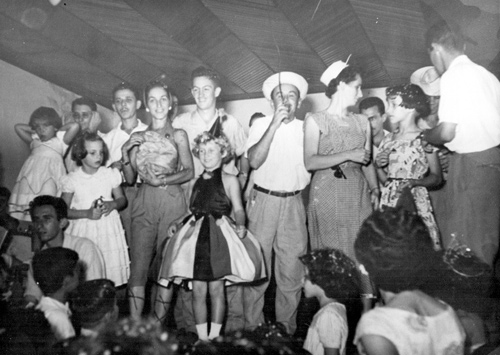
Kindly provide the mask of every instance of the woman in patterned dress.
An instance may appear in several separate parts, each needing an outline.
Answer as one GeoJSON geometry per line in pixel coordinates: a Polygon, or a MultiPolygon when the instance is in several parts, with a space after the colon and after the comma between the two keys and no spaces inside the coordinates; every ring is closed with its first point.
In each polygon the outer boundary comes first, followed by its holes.
{"type": "Polygon", "coordinates": [[[423,145],[420,136],[421,130],[417,125],[417,118],[428,116],[430,109],[426,96],[418,86],[413,84],[392,86],[387,89],[388,106],[387,113],[392,124],[399,127],[386,136],[381,142],[378,154],[375,158],[381,179],[384,184],[380,204],[381,208],[388,207],[404,206],[412,212],[417,212],[428,228],[436,250],[441,248],[439,233],[427,188],[439,185],[442,181],[442,172],[438,156],[437,149],[429,145],[423,145]]]}
{"type": "Polygon", "coordinates": [[[359,70],[341,61],[332,64],[321,77],[321,81],[327,86],[326,95],[331,99],[329,107],[323,111],[307,115],[305,119],[304,157],[306,169],[314,172],[311,184],[310,197],[308,209],[308,226],[312,249],[329,248],[339,249],[351,258],[355,259],[353,247],[357,232],[363,221],[372,211],[372,205],[378,204],[379,190],[375,170],[370,161],[371,146],[369,122],[365,116],[349,112],[349,107],[354,106],[360,97],[362,80],[359,70]]]}

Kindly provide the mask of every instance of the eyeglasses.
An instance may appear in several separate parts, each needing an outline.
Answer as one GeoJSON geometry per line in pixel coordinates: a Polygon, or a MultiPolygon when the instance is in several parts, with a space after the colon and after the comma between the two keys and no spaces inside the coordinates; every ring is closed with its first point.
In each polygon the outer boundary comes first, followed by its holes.
{"type": "Polygon", "coordinates": [[[330,168],[334,171],[334,175],[335,177],[341,179],[339,178],[347,179],[345,175],[339,165],[337,165],[330,168]]]}
{"type": "Polygon", "coordinates": [[[74,112],[73,111],[72,116],[76,121],[85,120],[89,119],[91,117],[92,113],[93,112],[84,112],[80,113],[78,112],[74,112]]]}

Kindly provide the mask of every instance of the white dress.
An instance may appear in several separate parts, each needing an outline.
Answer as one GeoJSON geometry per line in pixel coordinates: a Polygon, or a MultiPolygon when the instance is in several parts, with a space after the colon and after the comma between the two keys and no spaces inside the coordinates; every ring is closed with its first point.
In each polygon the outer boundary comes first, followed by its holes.
{"type": "Polygon", "coordinates": [[[9,201],[9,213],[14,217],[20,220],[32,221],[29,214],[29,204],[36,196],[45,195],[60,196],[60,187],[59,182],[60,178],[66,174],[62,156],[67,146],[63,140],[65,132],[60,130],[51,140],[42,142],[35,133],[32,137],[32,141],[30,145],[31,153],[23,165],[19,173],[9,201]]]}
{"type": "Polygon", "coordinates": [[[313,355],[324,355],[324,348],[335,348],[339,349],[339,354],[344,355],[346,352],[346,343],[348,335],[348,327],[346,309],[344,305],[336,302],[332,302],[321,308],[315,315],[308,330],[306,339],[302,347],[313,355]]]}
{"type": "MultiPolygon", "coordinates": [[[[93,220],[85,218],[71,220],[66,233],[75,236],[86,237],[95,243],[100,249],[104,258],[107,278],[113,281],[117,287],[127,283],[129,276],[130,264],[127,245],[124,232],[118,212],[114,210],[107,216],[103,216],[97,220],[93,220]]],[[[118,187],[122,183],[122,178],[118,170],[110,168],[100,167],[96,173],[92,175],[86,174],[80,166],[76,171],[70,173],[61,179],[62,193],[74,193],[70,208],[75,209],[89,209],[97,198],[98,200],[101,196],[105,202],[113,200],[112,193],[112,189],[118,187]]]]}

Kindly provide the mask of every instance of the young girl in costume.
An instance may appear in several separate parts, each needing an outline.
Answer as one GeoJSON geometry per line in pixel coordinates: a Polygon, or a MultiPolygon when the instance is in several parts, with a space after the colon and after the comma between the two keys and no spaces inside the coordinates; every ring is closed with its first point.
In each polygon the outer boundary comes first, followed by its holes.
{"type": "Polygon", "coordinates": [[[417,118],[428,116],[430,109],[426,96],[419,86],[412,84],[389,87],[386,91],[388,104],[387,113],[392,124],[398,127],[395,131],[385,136],[381,143],[376,159],[376,164],[379,170],[379,176],[384,184],[380,203],[380,207],[402,207],[413,212],[417,212],[428,228],[436,250],[441,248],[438,228],[435,219],[427,188],[440,184],[442,180],[442,173],[437,150],[423,142],[420,135],[422,131],[417,125],[417,118]]]}
{"type": "Polygon", "coordinates": [[[109,155],[107,147],[103,140],[95,133],[84,132],[74,144],[71,154],[78,167],[75,171],[68,174],[61,179],[62,191],[62,197],[68,206],[68,217],[71,221],[65,232],[74,236],[85,237],[91,240],[98,246],[102,253],[105,261],[106,277],[114,282],[117,287],[127,283],[129,275],[129,257],[124,232],[118,212],[127,202],[120,185],[122,181],[121,173],[116,169],[104,167],[109,155]]]}
{"type": "Polygon", "coordinates": [[[160,284],[166,285],[170,282],[192,281],[193,293],[193,307],[197,332],[201,340],[213,339],[219,335],[225,313],[224,283],[250,282],[265,277],[265,269],[260,246],[256,239],[245,229],[246,217],[242,204],[240,187],[237,177],[223,172],[221,168],[225,158],[232,157],[230,144],[225,136],[216,137],[205,131],[195,139],[193,154],[200,159],[205,171],[195,183],[191,197],[190,209],[192,214],[184,220],[185,224],[174,223],[169,229],[170,234],[176,234],[168,241],[163,254],[163,261],[159,280],[160,284]],[[211,300],[211,318],[210,333],[208,333],[206,296],[208,290],[211,300]],[[234,218],[234,223],[230,216],[234,218]]]}
{"type": "Polygon", "coordinates": [[[63,126],[61,118],[54,109],[47,107],[40,107],[32,113],[28,124],[16,124],[15,130],[20,139],[30,145],[31,153],[21,169],[12,192],[9,202],[9,209],[12,216],[20,220],[30,221],[29,210],[29,204],[36,196],[43,195],[60,196],[60,190],[59,180],[66,172],[62,157],[67,146],[79,131],[79,125],[75,123],[69,123],[63,126]]]}
{"type": "Polygon", "coordinates": [[[304,343],[304,349],[315,355],[322,355],[345,354],[348,334],[348,324],[346,307],[343,303],[351,303],[360,299],[360,280],[356,264],[340,250],[332,249],[317,249],[299,258],[306,267],[306,274],[303,288],[306,297],[315,297],[319,302],[321,308],[315,315],[309,327],[306,339],[304,343]]]}

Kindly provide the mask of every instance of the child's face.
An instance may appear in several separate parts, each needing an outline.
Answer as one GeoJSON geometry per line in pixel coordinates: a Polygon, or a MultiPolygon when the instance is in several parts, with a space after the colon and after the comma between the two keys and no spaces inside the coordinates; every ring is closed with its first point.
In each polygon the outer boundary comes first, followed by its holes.
{"type": "Polygon", "coordinates": [[[201,162],[205,169],[209,171],[217,168],[221,166],[222,162],[223,156],[221,152],[221,148],[218,144],[213,141],[208,142],[200,145],[199,150],[199,158],[201,162]]]}
{"type": "Polygon", "coordinates": [[[33,129],[39,137],[41,141],[47,141],[55,137],[57,130],[49,121],[49,120],[45,118],[42,118],[34,120],[33,125],[33,129]]]}
{"type": "Polygon", "coordinates": [[[147,106],[152,116],[157,119],[164,119],[167,117],[170,107],[170,103],[167,92],[164,88],[160,87],[154,87],[149,91],[147,99],[147,106]]]}
{"type": "Polygon", "coordinates": [[[303,279],[303,285],[304,293],[305,297],[310,298],[319,296],[319,290],[318,292],[319,287],[315,284],[312,283],[309,278],[308,271],[306,268],[306,274],[303,279]]]}
{"type": "Polygon", "coordinates": [[[85,141],[85,148],[87,152],[86,157],[82,161],[83,166],[89,168],[94,169],[98,169],[103,163],[104,158],[104,154],[103,143],[100,141],[85,141]]]}
{"type": "Polygon", "coordinates": [[[372,134],[373,136],[377,136],[383,129],[383,125],[386,117],[385,114],[381,115],[377,106],[375,106],[362,110],[362,113],[367,116],[372,130],[372,134]]]}

